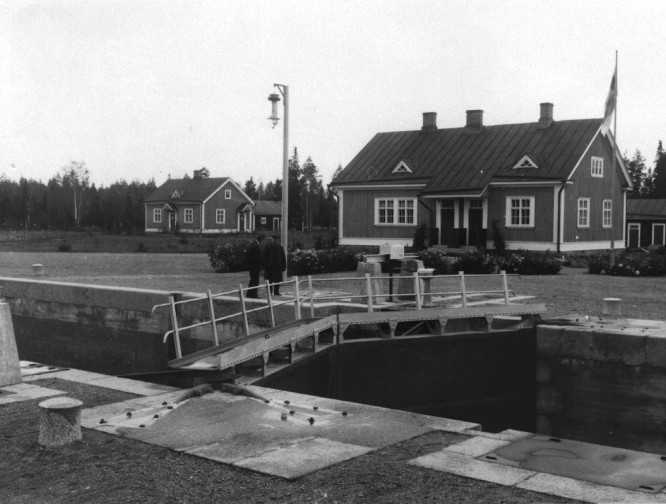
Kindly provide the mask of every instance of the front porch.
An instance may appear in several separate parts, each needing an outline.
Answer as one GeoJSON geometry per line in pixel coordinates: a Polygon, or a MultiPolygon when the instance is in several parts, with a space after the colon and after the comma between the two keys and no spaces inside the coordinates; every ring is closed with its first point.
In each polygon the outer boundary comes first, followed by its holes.
{"type": "Polygon", "coordinates": [[[471,197],[447,197],[437,199],[435,203],[435,210],[437,234],[437,243],[452,248],[462,248],[467,247],[486,248],[488,212],[487,198],[471,197]]]}

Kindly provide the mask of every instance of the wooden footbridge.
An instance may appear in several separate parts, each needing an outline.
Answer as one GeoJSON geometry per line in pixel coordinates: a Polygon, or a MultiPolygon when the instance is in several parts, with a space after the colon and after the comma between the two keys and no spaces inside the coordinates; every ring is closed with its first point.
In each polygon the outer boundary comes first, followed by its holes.
{"type": "Polygon", "coordinates": [[[357,294],[347,291],[316,290],[312,278],[307,278],[307,290],[300,287],[303,280],[296,277],[281,284],[283,290],[292,289],[283,297],[272,299],[270,284],[265,285],[266,297],[249,305],[246,296],[248,289],[244,288],[213,295],[209,290],[206,296],[177,300],[172,296],[168,302],[152,309],[170,309],[171,329],[165,333],[164,342],[173,337],[175,358],[169,361],[169,367],[184,370],[218,371],[233,370],[238,383],[249,384],[281,370],[298,361],[338,345],[383,340],[444,337],[513,331],[534,326],[539,315],[545,312],[544,304],[518,304],[512,301],[518,299],[508,288],[507,274],[483,275],[487,282],[496,277],[502,282],[500,289],[468,290],[465,282],[471,275],[430,275],[427,281],[414,277],[414,291],[400,292],[396,301],[382,301],[388,295],[380,294],[372,287],[380,277],[357,277],[322,280],[329,284],[333,281],[343,281],[348,288],[352,282],[362,282],[364,288],[357,294]],[[183,353],[183,342],[188,332],[208,328],[211,336],[208,347],[183,353]],[[185,325],[179,324],[179,307],[194,303],[204,304],[208,318],[185,325]],[[238,337],[225,337],[218,333],[234,318],[238,319],[243,333],[238,337]],[[238,303],[240,311],[216,318],[215,307],[221,302],[238,303]],[[270,327],[251,330],[250,318],[260,312],[268,313],[270,327]],[[429,288],[437,279],[444,280],[454,279],[459,290],[433,291],[429,288]],[[276,312],[286,310],[293,313],[293,319],[281,324],[276,323],[276,312]],[[303,310],[309,310],[309,317],[300,316],[303,310]],[[364,331],[353,330],[362,326],[364,331]]]}

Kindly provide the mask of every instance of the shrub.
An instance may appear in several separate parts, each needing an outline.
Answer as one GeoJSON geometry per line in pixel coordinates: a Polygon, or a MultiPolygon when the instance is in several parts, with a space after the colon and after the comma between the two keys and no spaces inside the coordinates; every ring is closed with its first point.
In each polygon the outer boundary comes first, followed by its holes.
{"type": "Polygon", "coordinates": [[[416,251],[420,251],[426,248],[426,229],[425,225],[421,224],[422,225],[418,226],[415,232],[413,240],[413,249],[416,251]]]}
{"type": "Polygon", "coordinates": [[[647,251],[628,251],[617,254],[614,265],[612,267],[609,254],[599,254],[591,257],[588,261],[588,271],[592,274],[608,274],[622,276],[661,276],[666,275],[666,250],[662,247],[658,248],[653,248],[647,251]]]}
{"type": "Polygon", "coordinates": [[[147,249],[144,243],[143,242],[139,242],[137,246],[137,252],[147,252],[147,249]]]}
{"type": "Polygon", "coordinates": [[[434,274],[450,274],[455,272],[455,267],[456,259],[447,255],[447,251],[446,247],[440,246],[434,246],[420,252],[419,257],[423,262],[425,267],[435,269],[434,274]]]}
{"type": "Polygon", "coordinates": [[[478,274],[491,273],[496,270],[496,263],[491,256],[477,251],[478,252],[467,252],[458,258],[457,262],[455,264],[455,269],[459,271],[463,271],[468,274],[478,274]]]}
{"type": "Polygon", "coordinates": [[[71,244],[65,241],[65,242],[62,243],[58,245],[57,250],[60,252],[71,252],[72,248],[71,244]]]}
{"type": "Polygon", "coordinates": [[[357,255],[351,249],[344,247],[338,247],[333,249],[315,250],[316,249],[302,250],[295,250],[289,254],[288,263],[288,270],[290,275],[305,275],[321,273],[330,273],[334,272],[355,270],[359,259],[357,255]]]}
{"type": "Polygon", "coordinates": [[[238,240],[219,240],[214,247],[209,253],[209,258],[214,271],[220,273],[247,270],[248,266],[246,259],[247,249],[252,240],[247,239],[242,239],[238,240]]]}
{"type": "Polygon", "coordinates": [[[557,274],[561,269],[562,263],[556,255],[548,251],[544,252],[520,251],[516,251],[497,258],[497,264],[500,269],[503,269],[509,273],[515,273],[525,275],[548,274],[557,274]]]}

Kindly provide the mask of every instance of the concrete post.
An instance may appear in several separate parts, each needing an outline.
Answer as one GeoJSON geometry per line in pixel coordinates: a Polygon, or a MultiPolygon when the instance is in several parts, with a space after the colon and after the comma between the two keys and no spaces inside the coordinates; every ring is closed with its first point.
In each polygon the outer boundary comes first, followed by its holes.
{"type": "Polygon", "coordinates": [[[52,447],[61,446],[82,439],[81,427],[80,423],[81,417],[81,407],[83,403],[79,400],[68,397],[56,397],[39,402],[40,414],[40,425],[38,441],[41,446],[52,447]]]}
{"type": "Polygon", "coordinates": [[[618,316],[622,316],[621,307],[621,298],[607,297],[609,298],[603,298],[602,303],[602,315],[618,316]]]}
{"type": "Polygon", "coordinates": [[[10,308],[9,304],[5,302],[0,302],[0,386],[4,386],[16,384],[22,382],[19,360],[16,343],[10,308]]]}

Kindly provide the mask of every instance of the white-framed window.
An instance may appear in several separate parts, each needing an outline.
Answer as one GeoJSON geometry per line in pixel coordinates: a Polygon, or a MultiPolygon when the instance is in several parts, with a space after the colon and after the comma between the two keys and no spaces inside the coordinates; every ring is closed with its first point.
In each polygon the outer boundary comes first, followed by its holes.
{"type": "Polygon", "coordinates": [[[582,228],[588,228],[590,225],[590,198],[578,198],[577,203],[577,227],[582,228]]]}
{"type": "Polygon", "coordinates": [[[612,199],[604,199],[602,203],[602,227],[607,228],[612,227],[612,199]]]}
{"type": "Polygon", "coordinates": [[[226,210],[221,208],[217,208],[216,211],[216,224],[225,224],[226,218],[226,210]]]}
{"type": "Polygon", "coordinates": [[[162,221],[162,209],[160,208],[154,208],[153,211],[153,222],[156,223],[161,223],[162,221]]]}
{"type": "Polygon", "coordinates": [[[417,221],[417,203],[416,198],[375,198],[375,217],[374,221],[375,225],[415,225],[417,221]]]}
{"type": "Polygon", "coordinates": [[[604,160],[602,157],[592,156],[591,159],[591,177],[603,177],[604,171],[604,160]]]}
{"type": "Polygon", "coordinates": [[[194,215],[193,208],[185,208],[184,211],[184,223],[193,223],[194,218],[193,217],[194,215]]]}
{"type": "Polygon", "coordinates": [[[652,223],[652,245],[666,245],[666,223],[652,223]]]}
{"type": "Polygon", "coordinates": [[[231,199],[232,195],[232,193],[231,189],[225,189],[224,192],[224,198],[227,199],[231,199]]]}
{"type": "Polygon", "coordinates": [[[506,227],[534,227],[535,219],[535,198],[532,196],[508,196],[506,199],[506,227]]]}
{"type": "Polygon", "coordinates": [[[260,219],[260,224],[262,225],[266,225],[267,223],[267,217],[265,216],[261,216],[260,219]]]}

